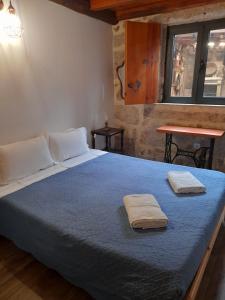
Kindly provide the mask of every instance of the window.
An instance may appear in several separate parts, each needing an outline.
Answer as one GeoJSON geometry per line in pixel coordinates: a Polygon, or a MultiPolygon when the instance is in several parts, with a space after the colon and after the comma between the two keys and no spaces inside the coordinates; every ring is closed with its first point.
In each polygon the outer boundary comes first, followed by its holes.
{"type": "Polygon", "coordinates": [[[217,20],[208,22],[183,25],[169,27],[168,36],[165,79],[164,90],[164,102],[175,103],[185,103],[225,105],[225,20],[217,20]]]}

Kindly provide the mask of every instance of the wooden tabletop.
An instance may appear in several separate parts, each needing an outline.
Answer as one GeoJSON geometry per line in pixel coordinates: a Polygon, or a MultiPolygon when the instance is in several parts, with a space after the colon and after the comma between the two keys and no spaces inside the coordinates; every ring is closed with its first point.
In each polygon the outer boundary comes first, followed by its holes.
{"type": "Polygon", "coordinates": [[[125,130],[122,128],[117,128],[107,127],[103,127],[105,128],[101,128],[96,130],[92,130],[92,132],[90,133],[94,134],[106,136],[110,136],[120,133],[121,133],[125,130]]]}
{"type": "Polygon", "coordinates": [[[175,133],[182,134],[199,136],[214,137],[221,137],[224,135],[225,131],[221,130],[212,129],[198,128],[188,127],[172,126],[167,125],[157,128],[157,131],[165,133],[175,133]]]}

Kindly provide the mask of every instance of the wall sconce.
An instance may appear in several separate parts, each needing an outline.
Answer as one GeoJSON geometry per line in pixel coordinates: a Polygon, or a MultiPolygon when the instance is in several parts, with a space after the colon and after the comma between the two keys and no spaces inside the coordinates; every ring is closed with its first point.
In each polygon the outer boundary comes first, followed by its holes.
{"type": "Polygon", "coordinates": [[[22,28],[20,19],[16,14],[16,10],[12,4],[11,0],[10,0],[9,5],[7,10],[3,9],[4,8],[4,4],[2,0],[0,0],[0,6],[1,10],[0,15],[0,35],[4,38],[2,39],[16,38],[20,38],[22,35],[22,28]]]}
{"type": "Polygon", "coordinates": [[[10,0],[9,7],[8,6],[8,11],[10,14],[14,14],[15,16],[16,11],[12,4],[11,0],[10,0]]]}

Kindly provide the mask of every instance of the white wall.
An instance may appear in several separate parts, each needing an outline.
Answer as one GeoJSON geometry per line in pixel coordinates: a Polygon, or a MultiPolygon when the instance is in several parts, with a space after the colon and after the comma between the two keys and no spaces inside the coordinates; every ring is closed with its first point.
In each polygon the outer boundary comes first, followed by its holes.
{"type": "Polygon", "coordinates": [[[24,31],[22,39],[13,44],[0,43],[0,144],[6,143],[33,136],[47,130],[52,131],[62,130],[71,127],[86,126],[89,130],[104,125],[105,110],[111,118],[113,114],[113,85],[112,62],[112,33],[111,26],[97,20],[85,16],[46,0],[17,0],[17,8],[22,21],[24,31]]]}

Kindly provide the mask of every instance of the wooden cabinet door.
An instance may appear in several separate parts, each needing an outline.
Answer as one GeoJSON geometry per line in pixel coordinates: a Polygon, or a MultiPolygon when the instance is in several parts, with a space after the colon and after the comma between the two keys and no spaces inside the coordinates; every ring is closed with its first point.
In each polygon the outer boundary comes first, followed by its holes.
{"type": "Polygon", "coordinates": [[[160,59],[161,33],[161,25],[157,23],[145,23],[128,21],[126,24],[126,34],[125,57],[125,69],[126,67],[125,75],[125,104],[145,104],[158,102],[159,98],[159,81],[160,59]]]}

